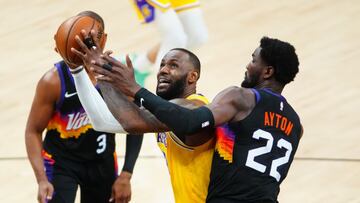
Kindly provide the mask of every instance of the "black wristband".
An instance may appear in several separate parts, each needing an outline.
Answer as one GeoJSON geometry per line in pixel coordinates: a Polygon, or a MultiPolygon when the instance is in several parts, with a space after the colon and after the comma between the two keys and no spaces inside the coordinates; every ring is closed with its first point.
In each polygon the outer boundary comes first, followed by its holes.
{"type": "Polygon", "coordinates": [[[144,88],[141,88],[135,95],[135,100],[138,102],[148,110],[159,120],[168,126],[180,139],[184,139],[184,135],[190,135],[204,128],[213,127],[214,125],[214,118],[211,111],[206,107],[202,107],[195,109],[191,110],[172,103],[165,100],[155,95],[144,88]]]}

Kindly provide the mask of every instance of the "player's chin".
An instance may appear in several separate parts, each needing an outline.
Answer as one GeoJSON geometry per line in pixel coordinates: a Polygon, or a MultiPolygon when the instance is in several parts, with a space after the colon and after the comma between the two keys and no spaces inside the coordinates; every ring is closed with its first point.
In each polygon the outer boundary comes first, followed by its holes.
{"type": "Polygon", "coordinates": [[[159,87],[159,85],[156,90],[156,94],[161,97],[163,98],[167,96],[168,92],[168,88],[163,87],[159,87]]]}

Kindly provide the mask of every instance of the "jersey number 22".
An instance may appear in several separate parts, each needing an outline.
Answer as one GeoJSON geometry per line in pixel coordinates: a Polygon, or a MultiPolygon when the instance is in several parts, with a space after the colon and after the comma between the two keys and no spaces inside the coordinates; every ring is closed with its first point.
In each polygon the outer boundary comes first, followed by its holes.
{"type": "MultiPolygon", "coordinates": [[[[270,133],[260,129],[257,129],[253,134],[253,138],[258,140],[262,138],[267,140],[266,146],[260,147],[250,150],[249,151],[245,165],[258,171],[264,173],[266,170],[266,166],[262,164],[255,161],[255,157],[265,154],[270,152],[273,146],[274,137],[270,133]]],[[[273,177],[279,182],[281,175],[277,170],[278,167],[284,164],[288,163],[292,149],[292,147],[291,143],[281,138],[277,143],[277,147],[281,149],[281,148],[285,148],[286,150],[285,156],[279,158],[272,161],[271,166],[270,173],[269,175],[273,177]]]]}

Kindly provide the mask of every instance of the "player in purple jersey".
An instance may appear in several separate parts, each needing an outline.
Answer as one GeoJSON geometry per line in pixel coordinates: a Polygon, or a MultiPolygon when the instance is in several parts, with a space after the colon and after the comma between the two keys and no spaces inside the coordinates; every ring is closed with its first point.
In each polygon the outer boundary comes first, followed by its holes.
{"type": "MultiPolygon", "coordinates": [[[[133,168],[139,152],[142,141],[142,136],[127,136],[125,163],[122,171],[118,177],[117,157],[115,151],[115,139],[113,133],[95,131],[92,126],[86,113],[78,98],[73,79],[68,69],[68,65],[63,61],[55,64],[54,68],[45,73],[38,83],[35,95],[27,123],[25,135],[26,147],[29,159],[34,171],[38,185],[38,202],[62,202],[71,203],[75,201],[75,194],[79,185],[81,189],[81,202],[108,203],[110,198],[117,201],[128,202],[131,196],[130,180],[133,168]],[[42,140],[42,134],[46,132],[44,140],[42,140]]],[[[104,25],[101,17],[92,11],[86,11],[79,14],[93,17],[104,25]]]]}

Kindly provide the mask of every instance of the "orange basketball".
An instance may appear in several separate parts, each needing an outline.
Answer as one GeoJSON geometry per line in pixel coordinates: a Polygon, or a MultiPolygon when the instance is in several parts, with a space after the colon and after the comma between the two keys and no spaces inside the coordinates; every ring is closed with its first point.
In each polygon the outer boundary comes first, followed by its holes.
{"type": "Polygon", "coordinates": [[[72,47],[80,51],[82,51],[75,39],[76,34],[84,41],[81,31],[83,28],[89,34],[92,28],[96,31],[97,35],[96,35],[100,45],[103,49],[105,41],[105,37],[103,27],[100,22],[93,18],[89,16],[79,15],[81,16],[75,16],[68,19],[61,24],[56,33],[54,37],[56,43],[56,47],[59,53],[65,61],[70,64],[74,64],[78,66],[82,64],[82,60],[70,51],[72,47]]]}

